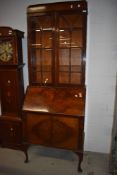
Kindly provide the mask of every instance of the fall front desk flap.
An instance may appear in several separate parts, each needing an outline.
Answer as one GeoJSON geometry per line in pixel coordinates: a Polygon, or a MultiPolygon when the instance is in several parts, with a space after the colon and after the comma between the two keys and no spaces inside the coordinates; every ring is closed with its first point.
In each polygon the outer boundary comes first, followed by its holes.
{"type": "Polygon", "coordinates": [[[36,112],[46,113],[55,114],[71,115],[78,116],[84,116],[85,108],[85,88],[72,88],[54,87],[45,87],[29,86],[27,89],[26,93],[23,107],[23,111],[36,112]]]}

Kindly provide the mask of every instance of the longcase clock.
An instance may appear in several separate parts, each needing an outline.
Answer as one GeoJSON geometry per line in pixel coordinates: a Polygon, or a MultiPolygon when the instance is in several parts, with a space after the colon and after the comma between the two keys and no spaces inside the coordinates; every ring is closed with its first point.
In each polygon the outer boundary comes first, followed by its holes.
{"type": "Polygon", "coordinates": [[[23,100],[24,95],[23,70],[23,65],[24,67],[22,56],[22,39],[24,35],[25,34],[21,31],[17,30],[13,30],[12,28],[8,27],[0,27],[0,90],[1,102],[1,106],[2,114],[5,115],[19,115],[21,111],[21,108],[23,100]]]}
{"type": "Polygon", "coordinates": [[[21,110],[24,97],[24,90],[23,73],[23,69],[24,63],[23,65],[22,50],[22,39],[24,36],[24,32],[17,30],[15,30],[10,27],[0,27],[0,96],[1,106],[0,127],[0,145],[2,145],[2,147],[7,147],[9,148],[22,150],[25,153],[26,157],[26,162],[28,161],[27,148],[27,144],[23,144],[23,127],[22,114],[21,110]]]}

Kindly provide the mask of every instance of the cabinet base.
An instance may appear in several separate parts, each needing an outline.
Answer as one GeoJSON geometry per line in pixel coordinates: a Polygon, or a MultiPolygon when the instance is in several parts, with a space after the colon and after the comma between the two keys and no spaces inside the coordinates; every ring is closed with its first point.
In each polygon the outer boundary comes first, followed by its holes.
{"type": "Polygon", "coordinates": [[[83,160],[83,152],[75,152],[79,158],[78,167],[78,172],[82,172],[83,171],[81,167],[81,164],[83,160]]]}
{"type": "MultiPolygon", "coordinates": [[[[81,165],[83,160],[83,152],[73,151],[78,157],[79,159],[77,169],[78,172],[83,172],[81,165]]],[[[26,162],[25,160],[26,164],[28,161],[28,157],[27,150],[25,153],[26,157],[26,162]]],[[[29,145],[28,144],[28,146],[29,146],[29,145]]]]}

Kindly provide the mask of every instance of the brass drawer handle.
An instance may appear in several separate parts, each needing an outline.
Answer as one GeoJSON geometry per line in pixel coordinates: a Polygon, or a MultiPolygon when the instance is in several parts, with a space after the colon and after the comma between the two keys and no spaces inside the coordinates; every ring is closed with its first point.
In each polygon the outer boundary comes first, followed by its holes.
{"type": "Polygon", "coordinates": [[[11,127],[10,130],[10,137],[15,137],[16,133],[15,135],[15,131],[13,127],[11,127]]]}
{"type": "Polygon", "coordinates": [[[78,4],[77,7],[80,8],[80,4],[78,4]]]}
{"type": "Polygon", "coordinates": [[[12,132],[15,130],[11,127],[10,130],[12,132]]]}
{"type": "Polygon", "coordinates": [[[9,85],[11,82],[10,80],[7,81],[9,85]]]}

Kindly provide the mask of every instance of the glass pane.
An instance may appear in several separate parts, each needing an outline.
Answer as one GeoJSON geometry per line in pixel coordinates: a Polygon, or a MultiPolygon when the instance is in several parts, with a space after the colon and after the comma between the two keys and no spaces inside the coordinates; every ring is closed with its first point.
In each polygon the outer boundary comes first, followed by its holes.
{"type": "Polygon", "coordinates": [[[48,31],[42,33],[42,47],[45,48],[51,48],[52,46],[52,32],[46,32],[48,31]]]}
{"type": "Polygon", "coordinates": [[[71,62],[71,66],[81,66],[82,60],[81,49],[76,49],[78,48],[74,49],[72,47],[71,52],[71,59],[72,57],[71,62]]]}
{"type": "Polygon", "coordinates": [[[81,53],[81,49],[76,49],[78,48],[74,49],[72,47],[71,52],[71,72],[80,72],[81,70],[82,60],[82,58],[81,55],[82,57],[81,53]]]}
{"type": "Polygon", "coordinates": [[[28,38],[31,38],[31,45],[38,48],[41,47],[52,47],[52,33],[53,29],[52,18],[51,16],[42,15],[42,16],[35,17],[31,17],[31,22],[29,19],[29,21],[31,28],[29,32],[29,37],[31,33],[31,37],[28,38]]]}
{"type": "Polygon", "coordinates": [[[69,73],[65,72],[59,72],[59,83],[66,84],[67,83],[68,85],[69,81],[69,73]]]}
{"type": "Polygon", "coordinates": [[[52,72],[46,72],[48,73],[44,72],[46,73],[38,71],[33,71],[32,76],[32,82],[34,83],[45,84],[45,85],[52,82],[51,73],[52,72]]]}
{"type": "Polygon", "coordinates": [[[42,83],[45,83],[46,84],[51,82],[52,80],[52,51],[47,49],[47,50],[44,49],[42,53],[42,83]]]}
{"type": "Polygon", "coordinates": [[[40,49],[32,49],[32,53],[31,51],[32,55],[31,56],[32,60],[31,58],[32,67],[36,67],[35,68],[40,66],[41,64],[41,54],[40,49]]]}
{"type": "Polygon", "coordinates": [[[39,32],[33,31],[32,33],[31,42],[31,46],[37,48],[41,47],[41,32],[39,32]]]}
{"type": "Polygon", "coordinates": [[[74,72],[76,73],[72,72],[70,75],[68,72],[59,72],[59,83],[66,84],[81,84],[81,74],[79,73],[74,72]]]}
{"type": "Polygon", "coordinates": [[[83,46],[83,42],[82,31],[80,30],[75,30],[77,31],[72,31],[71,42],[71,47],[82,47],[83,46]]]}
{"type": "Polygon", "coordinates": [[[59,32],[59,47],[70,47],[71,38],[70,37],[70,32],[69,31],[61,30],[59,32]]]}
{"type": "Polygon", "coordinates": [[[41,83],[42,79],[41,81],[41,73],[42,72],[33,70],[32,73],[32,82],[35,83],[41,83]]]}
{"type": "Polygon", "coordinates": [[[71,68],[71,73],[74,72],[80,72],[81,74],[81,67],[76,65],[72,65],[71,68]]]}
{"type": "Polygon", "coordinates": [[[35,33],[33,32],[32,38],[32,42],[31,46],[37,48],[52,48],[52,38],[53,40],[52,36],[52,32],[43,31],[39,30],[41,31],[35,31],[35,33]]]}
{"type": "Polygon", "coordinates": [[[59,77],[59,83],[66,84],[67,83],[68,85],[69,81],[70,76],[69,78],[70,66],[69,64],[71,63],[69,63],[70,51],[69,49],[60,49],[59,52],[59,75],[58,73],[59,77]]]}
{"type": "Polygon", "coordinates": [[[29,27],[29,40],[31,37],[31,40],[29,41],[31,49],[30,50],[32,70],[31,76],[31,81],[35,83],[41,83],[39,84],[47,83],[51,83],[52,81],[52,67],[53,51],[53,18],[51,15],[47,15],[49,16],[42,14],[44,15],[36,16],[29,18],[29,23],[31,27],[30,29],[29,27]]]}
{"type": "Polygon", "coordinates": [[[42,79],[42,83],[46,84],[45,85],[52,82],[52,79],[51,72],[43,72],[42,79]]]}
{"type": "Polygon", "coordinates": [[[29,21],[31,28],[31,32],[34,30],[39,31],[37,30],[44,29],[52,29],[52,16],[40,15],[41,16],[36,16],[32,17],[31,15],[31,19],[30,17],[29,21]]]}
{"type": "Polygon", "coordinates": [[[78,27],[82,27],[83,25],[82,21],[83,19],[83,15],[77,14],[66,14],[64,15],[65,14],[59,16],[59,22],[58,20],[59,26],[59,28],[66,28],[70,27],[68,28],[73,27],[71,28],[75,27],[74,28],[78,27]]]}
{"type": "Polygon", "coordinates": [[[46,83],[52,81],[51,80],[50,76],[51,78],[52,74],[51,76],[52,73],[51,70],[52,72],[52,50],[48,49],[50,50],[46,49],[43,50],[39,49],[33,49],[33,54],[32,59],[33,57],[32,61],[33,59],[32,65],[33,75],[32,79],[33,77],[34,81],[37,81],[37,83],[44,83],[45,81],[45,80],[46,79],[46,83]],[[47,76],[47,75],[46,76],[46,78],[45,78],[45,74],[49,73],[48,74],[49,78],[47,76]],[[47,81],[47,79],[49,80],[47,81]]]}
{"type": "Polygon", "coordinates": [[[47,29],[49,30],[52,29],[52,16],[47,15],[49,16],[43,15],[41,15],[37,17],[38,22],[36,24],[39,26],[37,27],[44,29],[42,30],[47,29]]]}
{"type": "Polygon", "coordinates": [[[70,71],[70,67],[67,65],[63,65],[61,66],[60,64],[59,68],[59,72],[69,72],[70,71]]]}
{"type": "Polygon", "coordinates": [[[68,67],[69,63],[69,58],[70,54],[69,49],[60,49],[59,52],[59,65],[62,66],[63,64],[63,66],[67,65],[68,67]]]}
{"type": "Polygon", "coordinates": [[[59,75],[58,73],[59,77],[59,83],[64,83],[79,84],[81,83],[82,63],[82,50],[78,48],[73,48],[69,49],[59,49],[59,75]]]}
{"type": "Polygon", "coordinates": [[[42,50],[42,57],[41,55],[42,59],[42,66],[44,66],[51,67],[52,65],[52,50],[47,49],[43,49],[45,50],[42,50]]]}
{"type": "Polygon", "coordinates": [[[59,47],[82,47],[83,45],[83,41],[82,32],[83,31],[79,30],[72,31],[64,30],[63,29],[59,31],[59,47]]]}
{"type": "Polygon", "coordinates": [[[74,84],[81,84],[81,74],[79,73],[71,73],[71,83],[74,84]]]}

